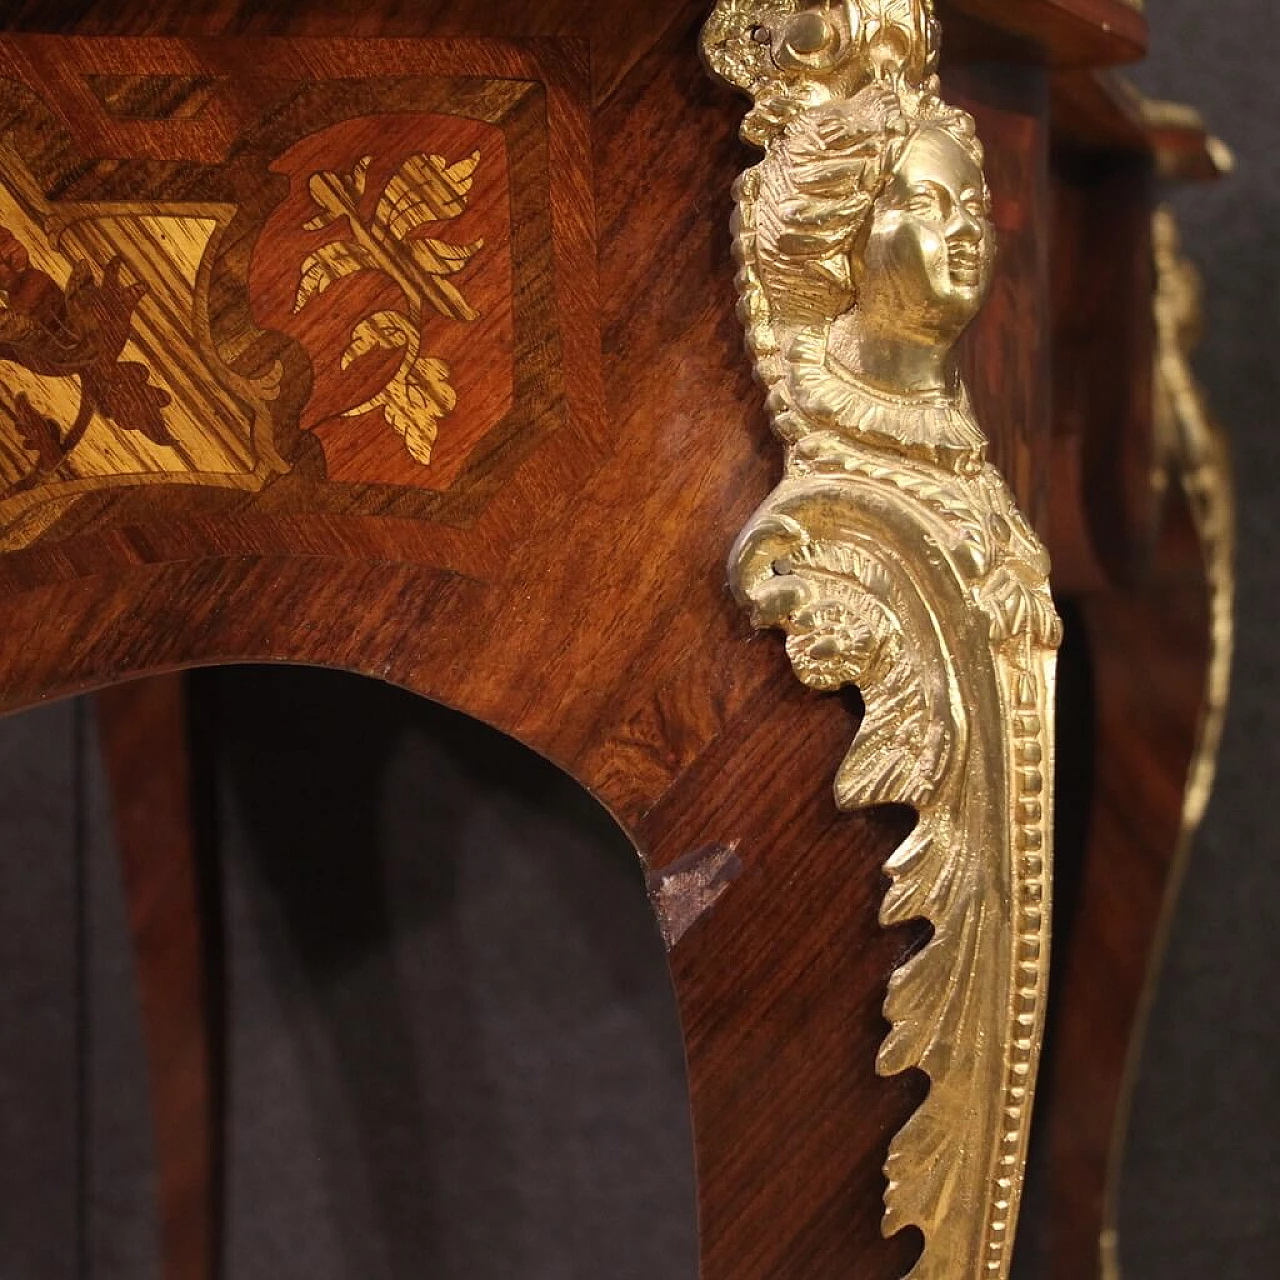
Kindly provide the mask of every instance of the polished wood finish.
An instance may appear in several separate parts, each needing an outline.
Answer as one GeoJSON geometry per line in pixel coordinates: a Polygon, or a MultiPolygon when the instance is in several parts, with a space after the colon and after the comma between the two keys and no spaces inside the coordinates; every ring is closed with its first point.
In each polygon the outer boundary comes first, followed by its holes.
{"type": "Polygon", "coordinates": [[[1062,953],[1055,1024],[1052,1102],[1045,1135],[1051,1150],[1052,1275],[1058,1280],[1100,1275],[1103,1234],[1115,1170],[1111,1163],[1128,1121],[1127,1078],[1134,1038],[1142,1030],[1151,966],[1160,964],[1167,916],[1176,900],[1183,801],[1202,720],[1209,658],[1207,588],[1194,537],[1180,508],[1169,522],[1154,562],[1141,585],[1084,596],[1079,616],[1090,658],[1093,743],[1078,744],[1087,752],[1092,775],[1087,847],[1063,874],[1072,886],[1059,916],[1062,953]]]}
{"type": "Polygon", "coordinates": [[[1221,177],[1231,163],[1230,150],[1210,134],[1195,109],[1147,100],[1120,72],[1066,69],[1051,74],[1052,123],[1058,146],[1084,152],[1122,153],[1152,161],[1161,179],[1190,182],[1207,181],[1221,177]]]}
{"type": "Polygon", "coordinates": [[[939,11],[948,25],[949,56],[967,55],[984,46],[1006,58],[1035,60],[1055,67],[1101,67],[1137,61],[1144,56],[1147,45],[1147,21],[1141,12],[1125,0],[940,0],[939,11]]]}
{"type": "Polygon", "coordinates": [[[1049,451],[1043,447],[1051,415],[1050,246],[1049,107],[1047,76],[1041,68],[1011,66],[972,68],[960,66],[943,71],[945,97],[973,114],[987,153],[986,168],[993,196],[993,215],[999,247],[991,296],[964,340],[962,370],[992,449],[992,456],[1016,492],[1023,510],[1036,527],[1043,530],[1048,513],[1049,451]]]}
{"type": "MultiPolygon", "coordinates": [[[[599,284],[584,254],[560,265],[557,321],[580,350],[603,353],[603,405],[587,362],[570,366],[581,407],[565,426],[527,431],[516,450],[494,451],[449,492],[450,507],[353,508],[321,470],[297,472],[255,498],[167,488],[163,507],[129,490],[94,520],[75,512],[43,540],[0,559],[7,618],[0,659],[5,707],[197,663],[257,658],[338,666],[393,682],[487,720],[556,761],[610,807],[656,872],[709,845],[734,847],[742,871],[671,952],[685,1030],[698,1159],[703,1278],[903,1274],[916,1242],[879,1237],[885,1145],[921,1096],[918,1079],[876,1080],[885,978],[918,940],[877,927],[881,863],[904,835],[906,815],[841,816],[830,799],[829,776],[856,724],[856,709],[792,686],[781,646],[756,640],[723,589],[726,547],[773,481],[773,447],[740,345],[728,245],[729,189],[744,160],[737,100],[710,82],[695,53],[701,6],[689,8],[577,130],[551,167],[552,231],[593,236],[599,284]],[[599,306],[574,322],[573,307],[598,296],[599,306]]],[[[1031,180],[1044,171],[1043,74],[1021,72],[989,84],[957,85],[991,125],[993,164],[1031,180]]],[[[229,44],[192,49],[114,46],[112,63],[195,55],[228,66],[310,56],[312,67],[373,72],[393,50],[355,44],[270,49],[229,44]]],[[[1010,277],[1010,305],[993,313],[986,357],[1008,371],[1036,368],[1045,350],[1034,281],[1010,277]]],[[[1042,390],[1026,375],[1024,399],[1006,402],[1001,378],[983,373],[974,386],[980,414],[996,429],[999,458],[1048,429],[1042,390]]],[[[1046,261],[1027,191],[1000,193],[997,220],[1011,236],[1010,272],[1046,261]]],[[[394,49],[407,60],[526,58],[522,49],[451,43],[394,49]]],[[[572,44],[536,46],[560,75],[586,63],[572,44]]]]}
{"type": "Polygon", "coordinates": [[[1056,143],[1051,168],[1054,197],[1054,411],[1050,533],[1058,592],[1070,601],[1064,752],[1069,759],[1061,802],[1065,838],[1060,841],[1054,991],[1049,1037],[1049,1086],[1041,1139],[1049,1145],[1051,1273],[1062,1280],[1103,1275],[1105,1232],[1111,1232],[1133,1079],[1147,1008],[1185,862],[1184,801],[1203,725],[1211,663],[1211,596],[1202,547],[1182,492],[1157,479],[1170,460],[1160,453],[1153,426],[1154,290],[1151,211],[1158,196],[1158,177],[1218,177],[1221,171],[1216,145],[1192,114],[1148,116],[1135,93],[1103,77],[1056,74],[1052,88],[1056,143]]]}
{"type": "MultiPolygon", "coordinates": [[[[1061,472],[1054,497],[1061,505],[1078,501],[1084,557],[1096,561],[1119,582],[1131,581],[1149,552],[1156,519],[1154,436],[1151,428],[1154,346],[1152,303],[1155,282],[1151,248],[1150,216],[1154,194],[1150,156],[1083,152],[1070,148],[1055,151],[1053,170],[1054,216],[1054,450],[1061,472]]],[[[1094,570],[1079,563],[1078,548],[1067,543],[1071,520],[1061,520],[1054,577],[1060,591],[1090,581],[1094,570]]]]}
{"type": "MultiPolygon", "coordinates": [[[[710,7],[700,0],[661,0],[645,5],[592,4],[589,0],[495,0],[480,7],[472,0],[427,0],[409,7],[392,0],[373,0],[354,11],[341,0],[307,0],[303,5],[276,0],[160,0],[147,4],[121,4],[111,0],[19,0],[0,21],[0,30],[98,35],[304,35],[444,38],[462,36],[577,37],[592,44],[595,100],[607,97],[641,56],[675,24],[705,17],[710,7]]],[[[939,0],[938,10],[947,27],[948,59],[1030,61],[1058,67],[1102,67],[1137,61],[1146,52],[1147,30],[1145,17],[1125,0],[939,0]]]]}
{"type": "Polygon", "coordinates": [[[219,1198],[216,1065],[212,1020],[216,1005],[205,979],[208,958],[203,921],[213,903],[202,902],[194,835],[184,678],[174,675],[127,683],[98,693],[94,703],[106,774],[113,800],[116,837],[136,966],[149,1071],[160,1204],[160,1259],[164,1276],[203,1280],[214,1275],[219,1198]]]}
{"type": "MultiPolygon", "coordinates": [[[[162,430],[143,429],[168,457],[125,453],[140,430],[136,415],[102,413],[80,448],[0,496],[4,545],[28,542],[169,511],[177,528],[197,486],[205,509],[229,515],[246,508],[439,518],[450,527],[469,520],[545,436],[577,437],[560,456],[585,460],[597,446],[600,391],[589,163],[582,146],[588,88],[585,63],[575,45],[517,47],[509,43],[368,45],[327,41],[269,42],[202,50],[169,40],[138,46],[17,36],[0,50],[7,130],[15,141],[2,167],[14,193],[0,207],[15,252],[30,258],[47,242],[44,271],[27,270],[60,305],[48,318],[27,308],[17,318],[43,324],[49,336],[5,349],[19,373],[48,374],[62,332],[94,350],[93,315],[78,325],[72,302],[105,290],[113,269],[134,278],[125,365],[148,381],[162,430]],[[349,181],[367,155],[366,196],[386,191],[376,207],[318,212],[315,183],[349,181]],[[411,171],[430,220],[396,236],[376,224],[411,171]],[[450,174],[476,160],[447,214],[429,188],[431,166],[418,138],[447,153],[450,174]],[[449,420],[445,433],[432,428],[430,456],[405,437],[404,423],[438,404],[449,420]],[[149,270],[146,246],[189,239],[201,229],[180,270],[149,270]],[[410,305],[406,271],[434,282],[439,307],[410,305]],[[418,384],[401,393],[398,415],[387,401],[405,364],[418,384]],[[46,103],[51,96],[74,121],[64,133],[46,103]],[[117,73],[132,55],[141,70],[130,79],[117,73]],[[54,244],[58,220],[75,219],[54,244]],[[289,180],[289,198],[279,201],[281,175],[289,180]],[[388,57],[401,75],[386,79],[388,57]]],[[[49,396],[34,416],[49,423],[75,416],[49,396]]],[[[31,452],[31,429],[14,413],[20,447],[31,452]]]]}
{"type": "MultiPolygon", "coordinates": [[[[240,220],[214,270],[217,321],[252,339],[246,370],[281,362],[281,395],[268,403],[283,468],[257,489],[115,484],[78,498],[1,559],[0,709],[148,675],[165,677],[106,703],[120,787],[138,774],[139,734],[151,724],[177,742],[174,670],[241,659],[335,666],[400,685],[487,721],[555,761],[606,804],[644,856],[667,937],[685,1034],[698,1160],[702,1279],[903,1275],[919,1242],[879,1237],[885,1148],[922,1095],[922,1078],[876,1079],[886,977],[922,939],[878,928],[882,864],[912,822],[904,811],[842,816],[831,801],[830,779],[860,716],[857,705],[796,686],[779,643],[753,635],[724,589],[727,546],[776,478],[775,450],[740,341],[729,247],[729,187],[750,156],[736,135],[742,104],[709,80],[695,50],[706,3],[368,3],[204,0],[127,5],[100,0],[21,0],[0,26],[91,38],[0,42],[3,74],[23,86],[29,145],[47,203],[192,196],[236,206],[240,220]],[[506,131],[507,175],[476,189],[448,240],[511,246],[508,292],[476,261],[455,277],[474,310],[502,316],[448,352],[459,372],[458,405],[441,419],[430,473],[404,454],[384,410],[345,438],[338,362],[362,316],[336,309],[303,326],[293,310],[310,173],[347,176],[377,133],[385,181],[418,136],[350,124],[404,112],[435,118],[453,162],[472,146],[472,123],[506,131]],[[529,86],[521,101],[460,108],[462,79],[529,86]],[[320,136],[323,163],[272,176],[269,161],[320,136]],[[695,897],[684,874],[714,860],[716,893],[695,897]],[[307,417],[328,360],[332,404],[307,417]]],[[[1050,67],[1093,68],[1141,56],[1145,21],[1121,0],[952,0],[946,94],[976,115],[987,149],[1002,251],[993,302],[966,342],[963,365],[994,454],[1039,527],[1052,532],[1062,591],[1087,594],[1101,708],[1095,828],[1063,949],[1068,975],[1048,1104],[1060,1165],[1062,1255],[1089,1276],[1109,1127],[1167,861],[1197,649],[1173,643],[1172,628],[1202,626],[1197,583],[1160,557],[1160,519],[1143,486],[1151,449],[1146,218],[1153,163],[1094,80],[1051,78],[1050,67]],[[1113,874],[1136,886],[1138,924],[1127,932],[1106,890],[1113,874]],[[1131,667],[1146,636],[1164,644],[1138,684],[1131,667]],[[1087,1029],[1106,1018],[1096,1057],[1087,1029]],[[1146,839],[1127,838],[1140,809],[1146,839]]],[[[163,1115],[192,1114],[211,1093],[195,999],[191,875],[161,870],[189,928],[181,982],[164,991],[145,967],[156,1079],[182,1050],[202,1061],[156,1103],[163,1115]]],[[[169,1277],[200,1276],[214,1205],[206,1109],[184,1131],[161,1121],[169,1277]]],[[[171,820],[165,840],[181,849],[177,778],[149,779],[171,820]]],[[[141,940],[160,928],[141,878],[130,896],[141,940]]],[[[133,867],[159,852],[125,831],[133,867]]]]}

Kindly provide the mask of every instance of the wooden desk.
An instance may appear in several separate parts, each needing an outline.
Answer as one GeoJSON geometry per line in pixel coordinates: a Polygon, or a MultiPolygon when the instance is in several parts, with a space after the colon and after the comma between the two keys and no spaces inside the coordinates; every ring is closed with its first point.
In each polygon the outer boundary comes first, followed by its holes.
{"type": "MultiPolygon", "coordinates": [[[[212,1051],[198,1015],[201,959],[183,799],[181,668],[249,659],[336,666],[397,684],[490,723],[552,759],[608,805],[644,856],[682,1010],[698,1156],[703,1280],[903,1276],[921,1252],[915,1229],[881,1238],[886,1149],[926,1097],[919,1071],[877,1078],[887,980],[926,940],[920,924],[881,929],[882,869],[914,821],[898,807],[841,812],[829,788],[862,712],[794,681],[781,643],[758,638],[726,589],[725,554],[778,478],[778,453],[742,342],[729,232],[730,188],[754,156],[737,136],[745,104],[709,77],[697,50],[706,3],[390,4],[208,2],[137,5],[26,0],[0,40],[0,320],[0,583],[8,621],[0,640],[0,701],[6,710],[151,675],[102,701],[144,974],[164,1177],[167,1275],[208,1276],[216,1225],[212,1051]],[[173,769],[153,766],[156,734],[173,769]]],[[[1056,558],[1055,590],[1094,660],[1095,713],[1074,739],[1065,812],[1094,804],[1091,829],[1066,836],[1048,1127],[1054,1132],[1060,1275],[1094,1273],[1126,1058],[1185,823],[1184,788],[1200,741],[1199,789],[1213,743],[1201,712],[1208,679],[1220,697],[1225,600],[1222,469],[1175,367],[1182,324],[1170,325],[1157,385],[1151,216],[1157,177],[1211,174],[1220,156],[1194,120],[1146,109],[1096,72],[1142,55],[1146,24],[1125,0],[957,0],[944,7],[943,95],[977,120],[1001,248],[989,301],[963,341],[960,364],[995,464],[1056,558]],[[1150,809],[1141,844],[1130,835],[1134,803],[1150,809]]]]}

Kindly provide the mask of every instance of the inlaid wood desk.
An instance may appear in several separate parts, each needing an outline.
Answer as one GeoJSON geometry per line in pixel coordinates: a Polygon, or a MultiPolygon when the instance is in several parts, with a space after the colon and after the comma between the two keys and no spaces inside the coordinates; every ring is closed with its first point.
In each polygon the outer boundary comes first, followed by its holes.
{"type": "Polygon", "coordinates": [[[0,702],[5,710],[97,689],[143,990],[156,1116],[167,1280],[213,1274],[218,1138],[187,792],[182,669],[243,660],[316,664],[362,673],[458,708],[542,752],[607,805],[643,856],[683,1019],[697,1155],[702,1280],[965,1280],[1009,1274],[1042,1038],[1055,1275],[1075,1280],[1116,1269],[1112,1194],[1132,1063],[1164,916],[1209,787],[1230,663],[1231,503],[1224,448],[1187,369],[1197,292],[1168,215],[1155,215],[1160,182],[1214,178],[1230,159],[1190,111],[1142,101],[1110,69],[1143,56],[1147,29],[1139,0],[917,0],[661,0],[657,3],[338,0],[19,0],[0,26],[0,702]],[[1060,765],[1057,916],[1050,903],[1054,759],[1060,765]],[[1055,653],[1064,644],[1061,742],[1055,749],[1055,653]]]}

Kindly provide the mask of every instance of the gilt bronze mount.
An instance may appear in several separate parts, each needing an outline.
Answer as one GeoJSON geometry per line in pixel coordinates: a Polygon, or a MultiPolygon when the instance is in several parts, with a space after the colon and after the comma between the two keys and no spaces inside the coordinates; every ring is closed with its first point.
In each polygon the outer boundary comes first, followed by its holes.
{"type": "Polygon", "coordinates": [[[816,691],[858,686],[866,716],[834,783],[842,810],[906,803],[920,813],[915,829],[886,865],[892,884],[880,911],[885,926],[927,920],[933,937],[892,976],[884,1012],[891,1025],[877,1064],[883,1076],[918,1068],[930,1077],[930,1094],[890,1145],[883,1231],[917,1227],[925,1238],[915,1280],[1005,1277],[1009,1273],[1044,1017],[1050,925],[1055,654],[1062,631],[1048,588],[1049,557],[994,466],[956,364],[954,346],[986,300],[996,248],[981,147],[972,118],[942,101],[936,71],[940,34],[930,0],[854,0],[820,6],[791,0],[720,0],[703,33],[703,53],[713,72],[754,99],[741,133],[766,153],[736,184],[733,227],[741,317],[774,427],[785,446],[784,476],[742,532],[728,562],[733,590],[757,627],[781,629],[796,676],[816,691]]]}

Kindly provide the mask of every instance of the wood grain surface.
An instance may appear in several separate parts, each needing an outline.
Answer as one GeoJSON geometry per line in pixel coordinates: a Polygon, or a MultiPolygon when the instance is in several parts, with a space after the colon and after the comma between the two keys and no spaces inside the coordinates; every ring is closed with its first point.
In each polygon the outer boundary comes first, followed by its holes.
{"type": "Polygon", "coordinates": [[[97,725],[114,809],[114,824],[138,982],[150,1079],[158,1187],[162,1275],[207,1280],[215,1274],[220,1196],[219,1065],[222,1046],[217,1035],[220,1003],[215,996],[216,975],[207,972],[210,953],[204,923],[211,911],[198,874],[188,739],[189,727],[183,677],[175,675],[131,682],[102,692],[96,698],[97,725]]]}
{"type": "Polygon", "coordinates": [[[944,21],[950,20],[948,39],[952,45],[952,53],[966,56],[986,44],[988,50],[999,49],[1001,57],[1033,60],[1057,67],[1094,68],[1137,61],[1145,55],[1147,44],[1147,22],[1142,12],[1126,0],[940,0],[939,9],[944,21]]]}
{"type": "MultiPolygon", "coordinates": [[[[248,34],[448,37],[460,35],[579,36],[590,40],[594,51],[593,74],[597,100],[607,97],[638,59],[673,25],[707,10],[701,0],[662,0],[646,5],[591,4],[588,0],[495,0],[480,6],[473,0],[427,0],[408,8],[391,0],[374,0],[355,11],[341,0],[309,0],[303,5],[273,0],[158,0],[154,4],[116,3],[111,0],[17,0],[0,26],[11,30],[124,35],[213,35],[248,34]]],[[[947,25],[950,56],[1033,60],[1057,66],[1095,67],[1135,61],[1146,51],[1147,26],[1142,13],[1126,0],[939,0],[939,14],[947,25]]]]}
{"type": "Polygon", "coordinates": [[[1115,1227],[1115,1185],[1128,1119],[1130,1071],[1185,858],[1183,806],[1202,729],[1212,656],[1210,594],[1203,549],[1182,493],[1157,482],[1158,467],[1167,465],[1153,433],[1155,339],[1152,211],[1159,176],[1218,177],[1211,139],[1195,119],[1157,128],[1143,117],[1138,99],[1098,78],[1074,75],[1054,77],[1056,143],[1051,161],[1054,237],[1054,411],[1050,530],[1057,592],[1069,599],[1076,677],[1064,714],[1063,838],[1059,842],[1054,989],[1048,1038],[1048,1086],[1042,1138],[1048,1145],[1050,1273],[1061,1280],[1105,1274],[1102,1235],[1115,1227]]]}
{"type": "Polygon", "coordinates": [[[1160,962],[1161,935],[1179,867],[1183,799],[1202,721],[1209,654],[1207,587],[1196,541],[1184,508],[1176,507],[1141,583],[1083,595],[1078,616],[1088,654],[1090,688],[1082,691],[1093,739],[1072,742],[1090,787],[1078,796],[1086,842],[1065,848],[1060,861],[1057,993],[1052,1030],[1052,1077],[1044,1138],[1049,1144],[1052,1276],[1060,1280],[1101,1274],[1100,1239],[1105,1226],[1114,1145],[1127,1123],[1126,1070],[1134,1035],[1140,1029],[1151,964],[1160,962]]]}
{"type": "MultiPolygon", "coordinates": [[[[175,465],[166,484],[124,483],[121,467],[67,500],[46,501],[0,561],[0,710],[197,665],[249,660],[335,666],[396,684],[487,721],[556,762],[608,806],[644,857],[667,930],[686,1043],[698,1162],[703,1280],[903,1275],[919,1241],[879,1236],[886,1143],[922,1096],[922,1079],[875,1077],[886,977],[922,938],[877,926],[883,864],[913,820],[905,811],[841,816],[831,798],[831,778],[861,714],[855,699],[814,695],[790,680],[781,644],[752,634],[725,590],[724,558],[733,537],[776,479],[778,460],[736,321],[728,225],[731,183],[751,157],[736,135],[743,105],[706,76],[695,47],[706,4],[464,3],[276,4],[221,0],[124,6],[99,0],[22,0],[2,22],[19,35],[0,40],[0,91],[46,234],[68,208],[224,219],[199,258],[187,336],[143,361],[141,338],[120,353],[177,401],[170,359],[196,349],[204,369],[256,381],[258,401],[271,464],[255,485],[214,485],[175,465]],[[479,153],[463,208],[427,228],[452,290],[431,314],[410,314],[342,366],[369,318],[404,311],[396,247],[376,225],[380,194],[414,155],[439,155],[447,170],[479,153]],[[420,356],[448,365],[415,384],[440,412],[417,456],[396,425],[387,387],[420,356]],[[340,239],[392,256],[331,281],[309,311],[296,307],[309,255],[340,239]],[[680,875],[712,858],[718,891],[696,899],[680,875]],[[312,183],[347,203],[341,236],[312,183]]],[[[1089,548],[1063,585],[1083,588],[1115,573],[1142,522],[1129,501],[1114,532],[1103,439],[1080,423],[1121,420],[1137,475],[1151,428],[1141,386],[1145,187],[1125,170],[1125,236],[1093,235],[1109,196],[1102,180],[1072,181],[1052,152],[1049,66],[1096,66],[1138,57],[1146,35],[1141,16],[1118,0],[953,1],[946,92],[976,115],[987,149],[1003,256],[992,303],[964,347],[976,410],[1021,501],[1062,546],[1089,548]],[[1126,375],[1093,380],[1107,355],[1126,375]]],[[[62,325],[76,267],[29,284],[62,325]]],[[[1111,917],[1097,887],[1083,898],[1077,940],[1111,917]]],[[[1071,1157],[1072,1195],[1090,1196],[1097,1169],[1071,1157]]],[[[1066,1032],[1061,1081],[1085,1050],[1066,1032]]],[[[106,284],[110,251],[89,264],[92,287],[106,284]]],[[[1145,767],[1137,747],[1116,773],[1145,767]]],[[[1124,965],[1141,970],[1136,933],[1124,965]]]]}

